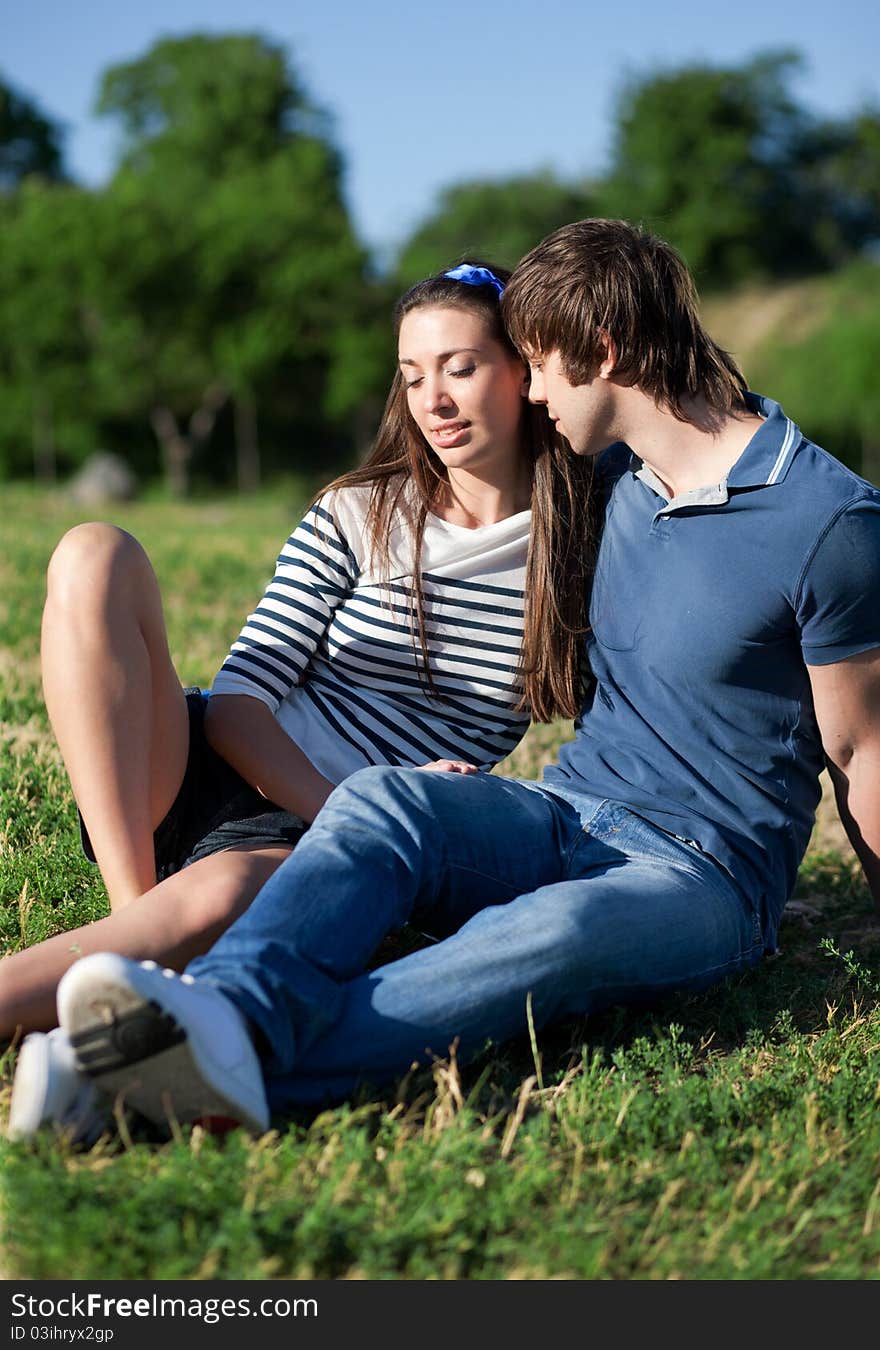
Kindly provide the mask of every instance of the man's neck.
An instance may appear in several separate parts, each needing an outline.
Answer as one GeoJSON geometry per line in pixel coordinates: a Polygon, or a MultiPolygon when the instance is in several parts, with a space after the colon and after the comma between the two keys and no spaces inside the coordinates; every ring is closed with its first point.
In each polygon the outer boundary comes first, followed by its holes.
{"type": "Polygon", "coordinates": [[[632,402],[627,444],[653,472],[667,490],[670,500],[685,493],[723,482],[763,421],[760,417],[746,410],[735,414],[714,412],[698,400],[687,406],[688,421],[677,420],[669,410],[658,407],[653,401],[640,394],[632,402]]]}

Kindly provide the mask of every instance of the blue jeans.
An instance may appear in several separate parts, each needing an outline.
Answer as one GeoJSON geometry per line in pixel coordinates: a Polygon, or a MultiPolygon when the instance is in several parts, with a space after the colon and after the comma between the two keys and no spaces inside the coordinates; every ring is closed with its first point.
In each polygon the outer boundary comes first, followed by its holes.
{"type": "Polygon", "coordinates": [[[406,1073],[414,1062],[445,1056],[456,1039],[460,1059],[526,1031],[528,995],[535,1027],[616,1004],[648,1001],[672,990],[699,990],[758,962],[763,951],[758,916],[727,874],[694,846],[662,832],[614,802],[580,796],[567,801],[540,786],[483,774],[470,776],[414,769],[368,768],[354,774],[334,791],[311,828],[243,915],[208,953],[189,965],[189,974],[215,984],[255,1026],[272,1108],[346,1097],[360,1081],[379,1084],[406,1073]],[[436,944],[366,973],[369,960],[383,938],[409,921],[442,938],[436,944]]]}

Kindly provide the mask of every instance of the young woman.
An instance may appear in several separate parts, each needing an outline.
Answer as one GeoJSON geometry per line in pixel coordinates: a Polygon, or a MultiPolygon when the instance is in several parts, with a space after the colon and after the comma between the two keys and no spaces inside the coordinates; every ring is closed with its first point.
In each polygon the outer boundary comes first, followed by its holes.
{"type": "MultiPolygon", "coordinates": [[[[582,700],[583,613],[591,541],[590,465],[567,452],[542,411],[527,404],[527,371],[501,326],[499,302],[507,272],[467,263],[417,284],[395,306],[399,361],[373,452],[364,466],[337,479],[321,494],[282,549],[274,576],[206,695],[181,689],[169,655],[157,580],[140,544],[113,525],[81,524],[62,539],[50,563],[42,640],[43,685],[49,713],[81,814],[84,848],[101,869],[111,905],[110,916],[0,961],[0,1037],[55,1025],[55,991],[60,977],[79,955],[108,950],[180,969],[230,925],[289,853],[338,781],[367,764],[392,763],[467,773],[488,769],[512,750],[531,720],[576,715],[582,700]]],[[[19,1059],[11,1127],[29,1133],[15,1096],[32,1109],[34,1076],[49,1090],[55,1060],[68,1052],[60,1033],[27,1036],[19,1059]]]]}

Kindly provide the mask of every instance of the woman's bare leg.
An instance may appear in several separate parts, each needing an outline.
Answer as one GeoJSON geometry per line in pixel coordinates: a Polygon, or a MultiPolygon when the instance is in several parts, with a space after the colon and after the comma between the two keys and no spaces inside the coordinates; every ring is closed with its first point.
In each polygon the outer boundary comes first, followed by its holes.
{"type": "Polygon", "coordinates": [[[101,951],[112,951],[138,960],[149,959],[181,971],[196,955],[205,952],[245,909],[292,849],[280,847],[227,850],[199,861],[163,881],[137,901],[116,910],[103,919],[59,935],[0,960],[0,1041],[11,1039],[17,1031],[47,1030],[57,1024],[55,998],[58,980],[79,957],[101,951]]]}
{"type": "Polygon", "coordinates": [[[190,728],[185,698],[170,657],[158,583],[146,553],[135,538],[113,525],[97,522],[76,526],[63,537],[50,561],[40,649],[46,706],[110,899],[111,915],[0,960],[0,1041],[22,1031],[49,1029],[56,1024],[55,995],[60,976],[81,956],[102,949],[180,969],[207,949],[246,907],[291,850],[286,848],[230,850],[204,859],[156,886],[153,832],[174,801],[186,770],[190,728]]]}
{"type": "Polygon", "coordinates": [[[114,910],[156,886],[153,832],[174,801],[184,774],[188,752],[188,716],[183,692],[170,658],[158,582],[145,551],[133,536],[112,525],[97,522],[76,526],[62,538],[50,562],[41,643],[43,690],[49,717],[114,910]]]}

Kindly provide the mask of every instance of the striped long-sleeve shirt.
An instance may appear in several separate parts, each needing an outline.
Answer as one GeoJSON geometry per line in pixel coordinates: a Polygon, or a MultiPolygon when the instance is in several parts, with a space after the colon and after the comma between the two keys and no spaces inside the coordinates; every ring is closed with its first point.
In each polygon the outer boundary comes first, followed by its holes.
{"type": "Polygon", "coordinates": [[[486,769],[511,752],[530,722],[527,713],[513,711],[521,691],[517,676],[523,628],[523,590],[530,521],[529,511],[471,531],[429,515],[423,539],[422,574],[430,666],[438,697],[431,696],[419,674],[421,659],[410,602],[412,541],[400,525],[391,538],[391,575],[381,576],[367,555],[365,523],[370,487],[344,488],[322,498],[290,536],[278,559],[275,574],[214,681],[211,694],[248,694],[269,705],[282,727],[323,775],[335,784],[358,768],[373,764],[417,765],[439,758],[463,759],[486,769]]]}

